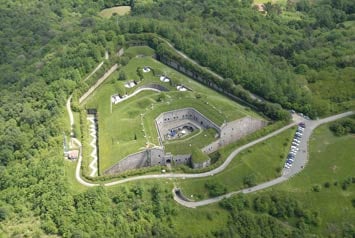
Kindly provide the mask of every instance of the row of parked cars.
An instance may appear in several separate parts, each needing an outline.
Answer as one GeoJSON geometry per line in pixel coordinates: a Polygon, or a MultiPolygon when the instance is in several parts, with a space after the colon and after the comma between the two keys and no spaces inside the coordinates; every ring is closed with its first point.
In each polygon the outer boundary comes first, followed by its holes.
{"type": "Polygon", "coordinates": [[[287,157],[287,160],[284,167],[288,169],[289,168],[291,168],[293,163],[295,159],[295,157],[299,149],[299,144],[300,146],[302,136],[305,128],[305,123],[301,122],[298,126],[297,130],[294,136],[290,150],[290,151],[287,157]]]}

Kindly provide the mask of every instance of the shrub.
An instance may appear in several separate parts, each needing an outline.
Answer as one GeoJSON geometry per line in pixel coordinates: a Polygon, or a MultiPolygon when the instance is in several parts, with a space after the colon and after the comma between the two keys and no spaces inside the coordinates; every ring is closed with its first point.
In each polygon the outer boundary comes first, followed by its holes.
{"type": "Polygon", "coordinates": [[[321,186],[317,184],[318,185],[314,185],[312,188],[313,191],[316,192],[320,192],[321,188],[321,186]]]}
{"type": "Polygon", "coordinates": [[[243,184],[247,187],[251,187],[256,185],[256,178],[254,174],[249,174],[251,175],[244,176],[243,179],[243,184]]]}
{"type": "Polygon", "coordinates": [[[209,181],[205,183],[205,187],[209,190],[209,195],[212,197],[214,197],[222,195],[226,193],[227,192],[227,188],[222,184],[218,182],[214,181],[209,181]]]}
{"type": "Polygon", "coordinates": [[[355,209],[355,199],[352,199],[351,203],[352,201],[352,205],[355,209]]]}
{"type": "Polygon", "coordinates": [[[340,121],[332,123],[329,127],[329,128],[336,136],[340,136],[345,135],[349,133],[355,133],[355,120],[350,118],[347,118],[340,121]]]}
{"type": "Polygon", "coordinates": [[[4,208],[0,207],[0,221],[3,221],[7,219],[8,215],[8,211],[4,208]]]}

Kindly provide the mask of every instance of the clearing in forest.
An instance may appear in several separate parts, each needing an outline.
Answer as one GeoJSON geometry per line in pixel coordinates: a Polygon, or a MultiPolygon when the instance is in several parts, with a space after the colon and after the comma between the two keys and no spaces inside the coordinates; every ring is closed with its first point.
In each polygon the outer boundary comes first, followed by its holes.
{"type": "Polygon", "coordinates": [[[115,14],[117,14],[119,16],[128,15],[131,11],[131,7],[129,6],[117,6],[119,7],[114,7],[105,9],[100,12],[99,15],[105,18],[109,18],[115,14]]]}

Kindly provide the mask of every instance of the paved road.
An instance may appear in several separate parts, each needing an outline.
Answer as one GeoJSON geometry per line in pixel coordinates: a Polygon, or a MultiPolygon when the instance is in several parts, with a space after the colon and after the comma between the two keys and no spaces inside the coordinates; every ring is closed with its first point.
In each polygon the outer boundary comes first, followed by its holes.
{"type": "MultiPolygon", "coordinates": [[[[293,166],[289,169],[284,169],[281,176],[275,179],[250,188],[229,193],[225,195],[196,202],[192,201],[187,201],[185,200],[174,192],[174,200],[185,207],[193,208],[221,201],[222,199],[238,193],[249,193],[270,187],[285,181],[302,170],[305,166],[308,160],[308,149],[307,147],[309,139],[314,129],[320,125],[329,122],[348,116],[355,114],[353,111],[351,111],[318,120],[306,120],[295,115],[294,115],[292,123],[263,137],[242,146],[233,151],[227,158],[222,165],[210,171],[204,173],[190,174],[176,174],[172,173],[151,175],[136,176],[102,184],[104,186],[112,186],[138,180],[149,179],[184,178],[199,178],[212,176],[223,171],[236,156],[242,151],[274,136],[284,131],[297,124],[301,121],[305,122],[306,125],[300,145],[300,149],[296,156],[293,166]]],[[[98,186],[101,184],[88,182],[82,179],[80,172],[82,161],[82,154],[80,148],[80,153],[76,169],[75,177],[80,184],[91,187],[94,186],[98,186]]],[[[71,125],[74,124],[70,103],[71,95],[66,103],[71,125]]],[[[74,141],[81,147],[80,141],[73,137],[74,141]]],[[[134,95],[144,90],[143,89],[135,91],[134,95]]]]}
{"type": "MultiPolygon", "coordinates": [[[[195,174],[175,174],[171,173],[154,175],[149,175],[137,176],[106,183],[100,185],[111,186],[137,180],[161,178],[199,178],[212,176],[223,171],[236,156],[242,151],[256,144],[266,140],[288,129],[301,121],[305,121],[306,127],[300,145],[300,149],[296,156],[293,166],[289,169],[284,169],[282,172],[282,176],[273,180],[260,184],[251,188],[246,189],[229,193],[225,195],[213,198],[195,202],[193,201],[187,201],[180,196],[178,196],[174,191],[174,197],[175,201],[184,206],[192,208],[218,202],[224,198],[231,196],[238,193],[249,193],[264,189],[274,185],[285,181],[301,171],[305,167],[308,160],[308,149],[307,147],[309,139],[314,129],[320,125],[335,120],[354,114],[355,113],[351,111],[318,120],[305,120],[302,118],[295,116],[293,117],[294,122],[282,128],[252,142],[238,148],[229,155],[222,165],[208,172],[195,174]]],[[[82,163],[82,153],[80,141],[75,138],[71,138],[80,148],[80,152],[75,175],[76,179],[81,184],[88,187],[99,186],[100,184],[88,182],[82,179],[80,171],[82,163]]],[[[70,121],[71,129],[74,124],[74,119],[70,104],[72,96],[70,96],[67,101],[66,105],[70,121]]],[[[160,91],[155,89],[138,89],[138,90],[124,99],[125,100],[145,90],[149,90],[160,91]]],[[[169,42],[164,41],[172,47],[182,56],[197,64],[198,63],[189,58],[181,52],[176,50],[169,42]]],[[[110,71],[114,69],[118,66],[116,64],[110,71]]]]}
{"type": "MultiPolygon", "coordinates": [[[[288,169],[284,169],[281,176],[277,178],[250,188],[232,192],[221,196],[200,201],[192,202],[194,201],[186,201],[182,195],[178,194],[174,190],[174,200],[185,207],[194,208],[218,202],[235,194],[240,193],[249,193],[264,189],[275,185],[283,182],[287,180],[304,169],[308,161],[308,142],[313,131],[317,127],[322,124],[326,123],[354,114],[354,112],[348,112],[317,120],[302,120],[306,125],[301,141],[299,148],[301,148],[296,155],[295,160],[292,167],[288,169]]],[[[237,155],[241,150],[238,149],[231,154],[237,155]]],[[[249,144],[257,144],[253,142],[248,144],[242,150],[250,147],[249,144]]],[[[301,119],[295,119],[298,121],[301,119]]],[[[290,125],[294,125],[294,123],[290,125]]],[[[266,137],[260,138],[262,139],[266,137]]]]}

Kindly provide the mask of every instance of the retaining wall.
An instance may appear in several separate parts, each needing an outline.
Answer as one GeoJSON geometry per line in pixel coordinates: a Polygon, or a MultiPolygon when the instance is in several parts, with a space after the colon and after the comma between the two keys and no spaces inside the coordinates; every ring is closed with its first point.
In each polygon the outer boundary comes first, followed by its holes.
{"type": "Polygon", "coordinates": [[[115,174],[128,170],[158,165],[165,165],[164,154],[165,154],[163,149],[153,148],[154,149],[149,149],[133,154],[129,155],[110,168],[106,170],[105,170],[104,174],[115,174]]]}
{"type": "Polygon", "coordinates": [[[181,124],[185,124],[190,122],[200,128],[212,128],[216,129],[219,134],[221,132],[221,128],[202,114],[193,108],[183,108],[185,109],[180,109],[167,112],[160,114],[155,120],[159,135],[161,140],[164,141],[164,135],[168,133],[169,129],[173,128],[181,124]]]}
{"type": "Polygon", "coordinates": [[[192,168],[195,169],[204,168],[210,165],[211,163],[211,159],[209,159],[201,163],[197,163],[191,162],[192,168]]]}
{"type": "Polygon", "coordinates": [[[247,135],[252,133],[262,128],[267,125],[267,122],[262,120],[256,119],[248,116],[241,119],[230,122],[227,123],[222,126],[220,134],[220,138],[216,141],[213,142],[202,149],[203,152],[208,154],[212,153],[216,151],[220,148],[236,141],[247,135]]]}

